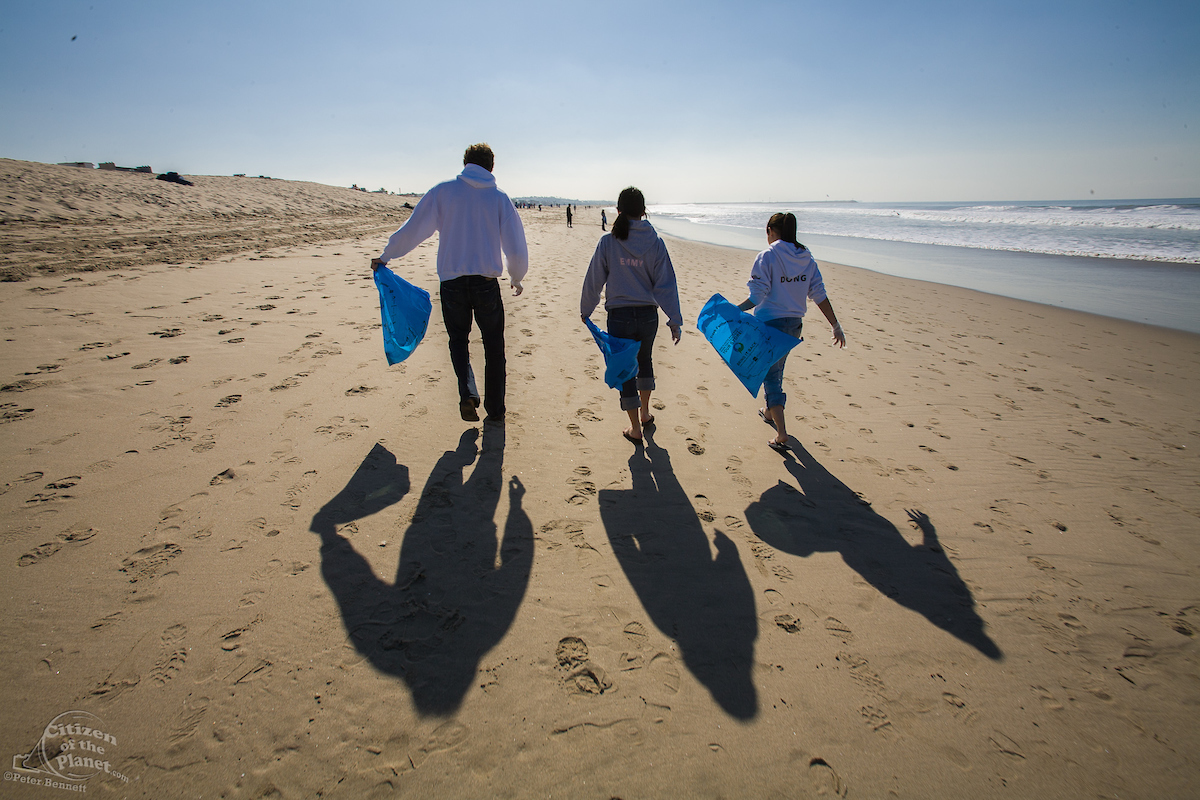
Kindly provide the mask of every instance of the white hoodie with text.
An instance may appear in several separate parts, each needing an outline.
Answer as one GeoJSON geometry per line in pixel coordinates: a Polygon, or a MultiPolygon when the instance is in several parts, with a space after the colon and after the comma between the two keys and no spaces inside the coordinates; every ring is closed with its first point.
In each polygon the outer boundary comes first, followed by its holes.
{"type": "Polygon", "coordinates": [[[752,267],[751,278],[748,283],[754,316],[765,321],[786,317],[802,317],[806,314],[808,298],[817,304],[827,299],[825,288],[817,263],[807,249],[778,239],[758,254],[752,267]]]}

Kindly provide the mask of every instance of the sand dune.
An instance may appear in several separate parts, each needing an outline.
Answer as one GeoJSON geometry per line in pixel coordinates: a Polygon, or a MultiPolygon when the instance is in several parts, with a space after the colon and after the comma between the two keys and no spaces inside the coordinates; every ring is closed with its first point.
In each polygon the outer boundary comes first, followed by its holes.
{"type": "Polygon", "coordinates": [[[150,174],[118,172],[0,159],[0,276],[0,280],[19,280],[38,274],[104,270],[129,266],[206,261],[244,252],[263,252],[278,247],[349,239],[394,230],[407,216],[406,202],[415,203],[415,198],[364,192],[306,182],[227,176],[187,176],[193,187],[157,180],[150,174]]]}
{"type": "MultiPolygon", "coordinates": [[[[88,779],[88,791],[135,797],[1015,797],[1187,797],[1197,784],[1198,480],[1200,337],[827,264],[822,269],[851,344],[837,351],[817,314],[787,367],[792,454],[772,453],[752,399],[693,327],[696,311],[716,291],[740,301],[752,253],[670,240],[688,324],[677,348],[660,336],[656,423],[643,450],[620,438],[623,417],[577,309],[579,283],[601,230],[584,209],[569,230],[555,213],[524,212],[533,264],[521,298],[506,297],[510,419],[503,429],[461,422],[436,296],[432,241],[392,266],[435,296],[428,338],[405,364],[386,367],[368,261],[385,237],[286,247],[220,261],[152,264],[84,275],[44,274],[2,285],[0,567],[7,596],[0,667],[7,691],[5,754],[29,754],[54,716],[75,709],[95,714],[115,737],[111,774],[88,779]]],[[[279,200],[319,215],[318,200],[297,191],[279,200]]],[[[290,211],[263,213],[263,227],[284,230],[290,211]]]]}

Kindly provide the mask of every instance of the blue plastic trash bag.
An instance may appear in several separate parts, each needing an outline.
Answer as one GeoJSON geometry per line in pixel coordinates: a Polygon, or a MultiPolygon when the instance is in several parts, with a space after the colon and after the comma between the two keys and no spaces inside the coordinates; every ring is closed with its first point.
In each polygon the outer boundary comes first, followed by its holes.
{"type": "Polygon", "coordinates": [[[637,375],[638,371],[637,357],[641,342],[617,337],[600,330],[590,319],[585,321],[604,357],[606,365],[604,381],[611,388],[617,388],[637,375]]]}
{"type": "Polygon", "coordinates": [[[757,397],[769,368],[802,340],[791,336],[768,326],[751,315],[742,311],[719,294],[714,294],[702,309],[697,320],[697,327],[750,393],[757,397]]]}
{"type": "Polygon", "coordinates": [[[374,273],[374,280],[379,292],[385,353],[389,365],[397,364],[408,358],[420,343],[426,331],[432,307],[430,296],[428,292],[405,281],[386,267],[380,266],[374,273]]]}

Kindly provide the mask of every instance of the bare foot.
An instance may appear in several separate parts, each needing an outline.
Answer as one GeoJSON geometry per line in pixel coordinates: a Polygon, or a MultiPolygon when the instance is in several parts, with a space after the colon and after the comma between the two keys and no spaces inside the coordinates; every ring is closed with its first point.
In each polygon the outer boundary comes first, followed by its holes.
{"type": "Polygon", "coordinates": [[[624,438],[636,444],[643,444],[642,432],[639,430],[635,432],[634,428],[630,427],[623,431],[624,438]]]}

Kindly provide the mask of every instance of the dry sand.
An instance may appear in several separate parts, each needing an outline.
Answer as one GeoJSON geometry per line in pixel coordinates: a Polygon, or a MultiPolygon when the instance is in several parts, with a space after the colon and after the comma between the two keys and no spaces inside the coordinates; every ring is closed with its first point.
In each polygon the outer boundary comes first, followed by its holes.
{"type": "Polygon", "coordinates": [[[194,263],[218,259],[232,254],[391,233],[407,215],[404,203],[415,203],[416,197],[386,195],[306,182],[283,181],[261,177],[184,176],[195,183],[191,187],[158,180],[152,174],[105,171],[0,159],[0,264],[0,281],[21,280],[35,274],[105,270],[133,266],[194,263]]]}
{"type": "MultiPolygon", "coordinates": [[[[786,369],[793,457],[771,452],[757,406],[694,328],[694,315],[713,292],[741,300],[752,253],[670,240],[688,324],[677,348],[659,336],[655,426],[644,450],[620,437],[625,418],[576,309],[581,278],[599,234],[598,211],[582,210],[569,230],[557,212],[524,212],[533,263],[521,298],[506,297],[511,414],[504,429],[461,422],[437,301],[433,240],[393,267],[435,295],[427,339],[404,365],[386,367],[369,261],[385,238],[298,245],[259,255],[31,279],[2,285],[0,564],[5,589],[2,756],[30,755],[57,714],[88,711],[117,742],[104,744],[111,771],[82,783],[89,795],[143,797],[898,797],[1185,797],[1197,792],[1200,599],[1197,570],[1200,337],[828,264],[823,272],[851,345],[838,351],[817,313],[786,369]]],[[[263,227],[285,231],[311,216],[263,213],[263,227]]],[[[4,796],[47,797],[52,789],[8,782],[4,796]]],[[[275,183],[288,201],[312,185],[275,183]]]]}

